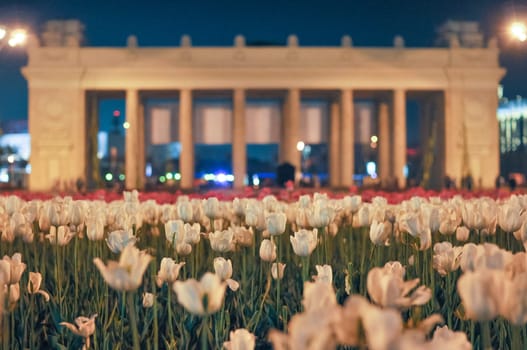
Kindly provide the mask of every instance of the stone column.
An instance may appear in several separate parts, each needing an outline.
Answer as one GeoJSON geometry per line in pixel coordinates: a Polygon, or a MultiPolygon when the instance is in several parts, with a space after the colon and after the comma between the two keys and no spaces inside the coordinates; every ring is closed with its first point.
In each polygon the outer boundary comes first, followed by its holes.
{"type": "Polygon", "coordinates": [[[180,161],[181,187],[183,189],[192,189],[194,181],[194,153],[193,130],[192,96],[192,92],[189,88],[180,90],[179,105],[179,138],[181,145],[180,161]]]}
{"type": "Polygon", "coordinates": [[[233,187],[237,189],[244,187],[244,181],[247,171],[246,136],[245,94],[245,90],[241,89],[235,89],[233,95],[233,123],[232,156],[232,166],[234,178],[234,182],[233,187]]]}
{"type": "Polygon", "coordinates": [[[393,124],[393,145],[392,143],[393,151],[393,173],[397,180],[399,189],[402,189],[406,187],[406,178],[404,175],[404,170],[406,163],[407,142],[406,141],[406,94],[404,90],[400,89],[394,91],[393,106],[394,115],[393,124]]]}
{"type": "Polygon", "coordinates": [[[355,144],[354,135],[354,111],[353,92],[349,89],[345,89],[341,91],[341,120],[340,125],[341,135],[340,139],[341,171],[340,186],[348,187],[353,184],[354,166],[354,148],[355,144]]]}
{"type": "Polygon", "coordinates": [[[133,189],[137,188],[137,182],[138,176],[137,172],[138,152],[138,142],[139,120],[139,100],[138,91],[135,89],[128,89],[126,92],[126,121],[129,125],[128,129],[126,129],[125,142],[125,185],[127,189],[133,189]]]}
{"type": "Polygon", "coordinates": [[[330,138],[329,143],[330,152],[329,161],[329,182],[331,187],[340,187],[340,153],[341,155],[340,146],[340,105],[337,101],[333,101],[330,106],[330,138]]]}
{"type": "Polygon", "coordinates": [[[280,158],[282,162],[288,162],[295,167],[297,172],[301,171],[301,157],[300,152],[296,149],[298,141],[302,141],[299,138],[300,110],[300,90],[296,88],[292,88],[288,92],[283,115],[282,118],[282,136],[280,148],[280,158]]]}
{"type": "Polygon", "coordinates": [[[144,105],[141,99],[139,101],[138,132],[138,142],[137,179],[137,186],[140,190],[144,188],[145,178],[145,119],[145,114],[144,105]]]}
{"type": "Polygon", "coordinates": [[[390,136],[389,109],[387,103],[381,102],[378,107],[378,126],[379,124],[378,133],[378,166],[379,170],[378,171],[380,181],[382,185],[386,185],[392,175],[391,171],[390,160],[390,136]]]}
{"type": "Polygon", "coordinates": [[[463,174],[463,142],[464,138],[463,123],[463,103],[462,94],[459,89],[448,89],[444,91],[444,127],[445,131],[444,136],[444,173],[452,179],[458,187],[461,183],[461,178],[466,174],[463,174]]]}

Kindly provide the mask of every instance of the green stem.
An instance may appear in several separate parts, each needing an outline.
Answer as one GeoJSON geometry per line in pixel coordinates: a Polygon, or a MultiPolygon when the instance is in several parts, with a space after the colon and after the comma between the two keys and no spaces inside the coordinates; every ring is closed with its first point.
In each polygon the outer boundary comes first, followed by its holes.
{"type": "Polygon", "coordinates": [[[489,349],[492,350],[491,340],[490,329],[490,325],[489,321],[482,321],[481,323],[480,321],[481,333],[481,349],[485,350],[489,349]]]}
{"type": "MultiPolygon", "coordinates": [[[[79,300],[78,295],[78,270],[79,272],[78,265],[78,258],[77,260],[78,252],[78,237],[77,235],[74,239],[74,281],[75,287],[74,285],[75,295],[75,299],[73,300],[79,300]]],[[[74,314],[76,315],[78,312],[78,303],[74,303],[74,314]]]]}
{"type": "MultiPolygon", "coordinates": [[[[153,311],[153,328],[154,326],[153,333],[154,331],[153,340],[154,350],[158,350],[158,332],[159,334],[158,327],[158,319],[157,312],[158,314],[157,306],[158,308],[157,301],[158,300],[154,300],[153,311]]],[[[157,269],[156,264],[154,258],[154,262],[151,266],[152,275],[151,282],[151,287],[153,292],[155,293],[156,287],[155,276],[157,269]]]]}
{"type": "Polygon", "coordinates": [[[133,349],[136,350],[140,350],[140,346],[139,331],[138,333],[136,314],[134,299],[134,294],[130,292],[131,293],[127,293],[127,297],[130,320],[130,327],[132,328],[133,338],[133,349]]]}
{"type": "Polygon", "coordinates": [[[360,271],[360,293],[361,295],[365,295],[366,279],[366,275],[364,267],[365,266],[366,252],[367,236],[364,229],[362,227],[360,231],[362,243],[362,248],[360,254],[361,254],[360,271]]]}
{"type": "Polygon", "coordinates": [[[171,287],[167,288],[167,303],[168,317],[168,321],[169,333],[170,341],[173,341],[174,337],[172,319],[172,311],[171,292],[170,288],[171,287]]]}
{"type": "Polygon", "coordinates": [[[277,269],[276,290],[276,307],[277,321],[277,325],[278,327],[280,316],[281,303],[280,290],[280,269],[279,265],[280,261],[280,247],[281,245],[278,238],[276,243],[277,247],[277,256],[276,265],[277,269]]]}
{"type": "Polygon", "coordinates": [[[512,345],[511,349],[523,349],[523,342],[521,334],[522,326],[515,325],[511,324],[511,328],[512,336],[511,335],[512,340],[511,341],[512,345]]]}
{"type": "Polygon", "coordinates": [[[303,282],[305,282],[309,280],[309,263],[310,255],[306,255],[308,256],[303,257],[302,274],[302,278],[303,282]]]}
{"type": "Polygon", "coordinates": [[[208,338],[208,334],[209,330],[208,323],[209,319],[208,315],[204,316],[203,315],[202,324],[200,338],[200,344],[201,350],[207,350],[209,349],[208,338]]]}

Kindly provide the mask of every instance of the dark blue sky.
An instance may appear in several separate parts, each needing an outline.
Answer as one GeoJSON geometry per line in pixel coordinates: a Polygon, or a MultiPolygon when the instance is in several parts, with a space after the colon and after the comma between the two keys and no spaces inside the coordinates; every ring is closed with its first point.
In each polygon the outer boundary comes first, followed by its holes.
{"type": "MultiPolygon", "coordinates": [[[[45,20],[79,18],[85,25],[86,44],[94,46],[124,46],[128,35],[135,34],[141,46],[178,46],[181,34],[189,34],[195,46],[231,46],[235,35],[243,34],[248,42],[260,41],[284,44],[289,34],[298,34],[300,45],[336,46],[340,44],[341,35],[350,34],[355,46],[391,46],[395,35],[399,34],[405,38],[406,46],[419,47],[433,45],[436,28],[447,19],[479,21],[485,34],[498,36],[502,50],[501,63],[509,71],[503,81],[506,96],[522,95],[527,96],[527,43],[522,44],[512,43],[506,39],[505,26],[514,14],[520,17],[527,14],[527,0],[515,1],[483,0],[367,0],[359,1],[334,0],[314,1],[310,0],[254,1],[224,0],[207,1],[175,0],[126,1],[32,0],[0,0],[0,23],[13,24],[17,22],[27,24],[32,31],[39,31],[45,20]]],[[[27,59],[23,51],[6,48],[0,52],[0,120],[27,118],[27,86],[19,71],[27,59]]]]}

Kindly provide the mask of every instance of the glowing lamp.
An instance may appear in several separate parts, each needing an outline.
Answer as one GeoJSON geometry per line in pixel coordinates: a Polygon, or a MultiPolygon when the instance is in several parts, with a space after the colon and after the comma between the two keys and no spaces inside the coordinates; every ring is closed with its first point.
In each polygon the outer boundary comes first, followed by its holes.
{"type": "Polygon", "coordinates": [[[298,151],[303,151],[305,147],[305,143],[303,141],[299,141],[299,143],[298,141],[296,147],[298,151]]]}
{"type": "Polygon", "coordinates": [[[23,29],[17,29],[13,31],[12,31],[8,41],[8,45],[12,47],[20,46],[25,44],[27,40],[27,32],[23,29]]]}
{"type": "Polygon", "coordinates": [[[527,39],[527,27],[525,23],[519,22],[513,22],[510,27],[510,33],[512,37],[522,42],[526,41],[527,39]]]}

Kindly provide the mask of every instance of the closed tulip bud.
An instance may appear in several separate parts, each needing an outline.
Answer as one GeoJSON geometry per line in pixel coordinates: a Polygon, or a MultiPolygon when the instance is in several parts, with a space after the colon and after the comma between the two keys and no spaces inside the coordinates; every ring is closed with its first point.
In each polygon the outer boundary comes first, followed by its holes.
{"type": "Polygon", "coordinates": [[[277,259],[277,250],[276,245],[272,241],[268,239],[263,239],[265,240],[262,240],[259,252],[260,257],[263,261],[272,262],[277,259]]]}
{"type": "Polygon", "coordinates": [[[95,241],[96,240],[102,240],[104,237],[104,220],[102,216],[103,215],[95,215],[88,217],[88,218],[86,222],[86,234],[89,240],[95,241]]]}
{"type": "Polygon", "coordinates": [[[523,209],[519,204],[511,201],[504,204],[499,207],[498,214],[498,225],[506,232],[511,233],[519,229],[523,223],[522,220],[521,213],[523,209]]]}
{"type": "Polygon", "coordinates": [[[212,198],[204,199],[202,202],[202,206],[204,215],[208,217],[209,219],[213,219],[220,218],[222,214],[221,205],[217,197],[210,197],[212,198]]]}
{"type": "Polygon", "coordinates": [[[286,224],[286,220],[287,218],[285,213],[281,213],[273,212],[275,213],[270,213],[265,216],[265,218],[267,230],[271,236],[279,235],[285,232],[286,224]]]}
{"type": "Polygon", "coordinates": [[[233,272],[232,267],[232,263],[230,259],[226,259],[222,257],[219,257],[214,259],[214,268],[216,275],[218,275],[222,280],[226,280],[232,277],[233,272]]]}
{"type": "Polygon", "coordinates": [[[370,225],[370,221],[369,206],[368,204],[363,204],[358,211],[357,218],[357,225],[360,227],[365,227],[370,225]]]}
{"type": "Polygon", "coordinates": [[[177,209],[178,217],[185,222],[191,222],[193,219],[193,206],[191,202],[190,202],[187,197],[187,200],[178,200],[176,207],[177,209]]]}
{"type": "Polygon", "coordinates": [[[470,231],[467,227],[463,226],[459,226],[461,227],[457,227],[455,233],[456,231],[456,239],[461,242],[467,241],[469,237],[470,233],[470,231]]]}
{"type": "Polygon", "coordinates": [[[286,265],[287,264],[279,263],[273,263],[271,268],[271,272],[272,276],[275,280],[277,279],[281,279],[280,280],[283,278],[286,265]]]}
{"type": "Polygon", "coordinates": [[[20,281],[22,274],[26,268],[26,264],[22,262],[22,256],[20,253],[16,253],[11,257],[5,255],[1,261],[0,259],[0,282],[10,285],[16,284],[20,281]]]}
{"type": "Polygon", "coordinates": [[[142,303],[143,307],[146,308],[150,308],[153,306],[154,302],[154,295],[151,293],[149,293],[145,292],[144,294],[143,292],[142,303]]]}

